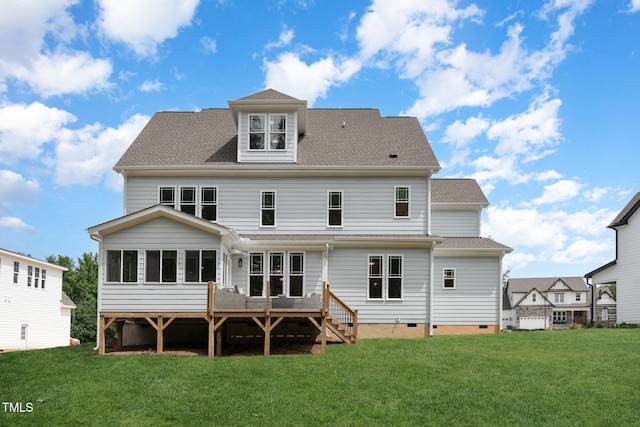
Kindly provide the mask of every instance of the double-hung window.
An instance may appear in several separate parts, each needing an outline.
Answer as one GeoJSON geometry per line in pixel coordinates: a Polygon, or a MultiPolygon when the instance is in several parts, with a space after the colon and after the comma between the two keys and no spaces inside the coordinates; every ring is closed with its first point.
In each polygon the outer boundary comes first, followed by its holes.
{"type": "Polygon", "coordinates": [[[169,186],[159,187],[159,203],[170,207],[175,208],[176,204],[175,191],[176,191],[175,187],[169,186]]]}
{"type": "Polygon", "coordinates": [[[201,187],[201,217],[208,220],[213,221],[217,221],[217,187],[201,187]]]}
{"type": "Polygon", "coordinates": [[[263,292],[264,284],[264,253],[250,253],[249,258],[250,262],[249,277],[249,296],[262,296],[263,292]]]}
{"type": "Polygon", "coordinates": [[[393,255],[388,257],[388,275],[387,298],[392,299],[402,299],[403,264],[402,256],[393,255]]]}
{"type": "Polygon", "coordinates": [[[575,301],[577,302],[581,302],[581,295],[580,293],[576,293],[575,296],[575,301]]]}
{"type": "Polygon", "coordinates": [[[249,150],[286,150],[286,121],[287,116],[284,114],[251,114],[249,117],[249,150]]]}
{"type": "Polygon", "coordinates": [[[36,267],[35,270],[34,283],[34,287],[37,288],[39,287],[40,272],[40,268],[36,267]]]}
{"type": "Polygon", "coordinates": [[[146,253],[146,281],[149,282],[175,283],[177,280],[177,250],[148,250],[146,253]]]}
{"type": "Polygon", "coordinates": [[[328,196],[328,226],[333,227],[338,227],[342,226],[343,222],[343,191],[329,191],[328,196]]]}
{"type": "Polygon", "coordinates": [[[387,256],[381,255],[370,255],[368,258],[368,299],[384,299],[393,300],[402,298],[403,268],[403,257],[400,255],[391,255],[387,256]],[[386,270],[385,267],[385,259],[386,261],[386,270]]]}
{"type": "Polygon", "coordinates": [[[196,204],[197,203],[196,196],[196,187],[180,187],[180,211],[196,216],[196,204]]]}
{"type": "Polygon", "coordinates": [[[409,213],[410,211],[409,207],[410,205],[409,200],[410,191],[409,187],[395,187],[395,217],[409,217],[409,213]]]}
{"type": "Polygon", "coordinates": [[[33,266],[29,265],[27,269],[27,286],[32,286],[33,274],[33,266]]]}
{"type": "Polygon", "coordinates": [[[137,250],[107,250],[107,276],[106,281],[120,283],[120,282],[127,283],[137,282],[137,274],[138,252],[137,250]]]}
{"type": "Polygon", "coordinates": [[[564,295],[564,293],[555,293],[554,296],[554,303],[558,303],[563,304],[565,300],[564,295]]]}
{"type": "Polygon", "coordinates": [[[443,271],[443,287],[446,289],[455,289],[456,287],[456,274],[455,269],[447,268],[446,267],[443,271]]]}
{"type": "Polygon", "coordinates": [[[42,273],[41,288],[43,289],[45,288],[46,276],[46,269],[42,269],[42,273]]]}
{"type": "Polygon", "coordinates": [[[19,277],[19,268],[20,270],[19,262],[15,261],[14,264],[13,283],[16,284],[18,283],[19,277]]]}
{"type": "Polygon", "coordinates": [[[202,283],[216,280],[216,250],[185,250],[184,273],[184,282],[195,282],[202,283]]]}
{"type": "Polygon", "coordinates": [[[276,195],[275,191],[261,191],[261,204],[260,225],[264,227],[271,226],[275,226],[276,199],[276,195]]]}

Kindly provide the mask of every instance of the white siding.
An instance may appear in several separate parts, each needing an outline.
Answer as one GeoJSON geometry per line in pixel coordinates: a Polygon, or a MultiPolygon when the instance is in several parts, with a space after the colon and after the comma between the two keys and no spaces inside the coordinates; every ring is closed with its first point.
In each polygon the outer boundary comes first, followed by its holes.
{"type": "Polygon", "coordinates": [[[217,264],[216,279],[221,281],[223,261],[220,237],[165,218],[157,218],[104,237],[102,247],[100,271],[102,286],[101,311],[205,311],[207,288],[206,284],[183,284],[184,274],[184,250],[216,250],[216,258],[217,264]],[[106,250],[138,250],[138,284],[106,284],[106,273],[105,268],[106,250]],[[145,284],[145,250],[159,250],[157,249],[178,250],[177,283],[145,284]]]}
{"type": "Polygon", "coordinates": [[[431,227],[433,235],[439,235],[445,237],[480,237],[480,212],[473,210],[439,210],[433,209],[431,219],[431,227]]]}
{"type": "Polygon", "coordinates": [[[101,311],[129,312],[156,312],[160,311],[195,312],[205,312],[207,308],[207,284],[167,284],[158,284],[131,285],[127,284],[104,284],[102,290],[102,300],[101,311]]]}
{"type": "Polygon", "coordinates": [[[29,260],[22,258],[15,258],[5,253],[0,253],[0,350],[45,348],[69,345],[70,331],[70,309],[62,308],[60,303],[62,294],[62,271],[56,268],[37,260],[29,260]],[[41,278],[37,289],[33,278],[31,287],[27,286],[27,274],[29,265],[33,266],[35,274],[35,267],[46,270],[46,276],[45,289],[41,287],[41,278]],[[18,261],[20,266],[18,285],[13,283],[14,261],[18,261]],[[27,325],[27,333],[26,340],[21,340],[21,325],[27,325]]]}
{"type": "MultiPolygon", "coordinates": [[[[239,124],[238,141],[239,153],[238,162],[262,162],[277,163],[282,162],[287,163],[291,163],[295,162],[295,155],[297,140],[296,113],[291,112],[287,113],[275,113],[278,114],[287,114],[287,120],[286,145],[286,150],[263,150],[249,151],[248,118],[249,114],[262,114],[260,113],[253,113],[241,112],[239,116],[239,124]]],[[[269,140],[264,142],[269,145],[269,140]]]]}
{"type": "Polygon", "coordinates": [[[398,178],[394,179],[376,178],[345,179],[337,178],[263,178],[165,178],[129,177],[127,181],[126,194],[127,214],[152,206],[158,202],[158,188],[162,185],[175,185],[218,186],[218,223],[234,229],[239,233],[295,234],[374,234],[378,233],[401,234],[426,234],[427,180],[418,178],[398,178]],[[334,190],[343,190],[343,228],[327,227],[327,193],[334,190]],[[276,191],[276,227],[260,228],[260,191],[276,191]],[[411,190],[410,218],[394,218],[395,186],[409,186],[411,190]]]}
{"type": "Polygon", "coordinates": [[[433,312],[433,325],[494,325],[499,324],[500,284],[499,258],[435,257],[434,261],[433,312]],[[455,268],[455,289],[443,289],[443,272],[445,268],[455,268]]]}
{"type": "Polygon", "coordinates": [[[617,276],[616,280],[617,284],[617,323],[640,323],[640,213],[636,212],[628,221],[628,225],[624,225],[617,228],[617,233],[618,257],[616,269],[617,276]]]}
{"type": "Polygon", "coordinates": [[[401,250],[336,248],[330,253],[329,262],[329,281],[333,292],[348,305],[353,309],[358,309],[359,323],[395,323],[398,318],[400,323],[428,323],[429,271],[429,251],[412,249],[401,250]],[[403,300],[367,300],[368,274],[368,255],[404,255],[403,300]]]}

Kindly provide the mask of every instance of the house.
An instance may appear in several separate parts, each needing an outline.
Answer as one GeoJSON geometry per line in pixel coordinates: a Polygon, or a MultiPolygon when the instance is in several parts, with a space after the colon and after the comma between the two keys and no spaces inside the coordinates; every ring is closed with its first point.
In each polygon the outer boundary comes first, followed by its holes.
{"type": "Polygon", "coordinates": [[[597,296],[594,301],[595,305],[595,314],[593,318],[596,325],[612,326],[616,324],[617,314],[617,302],[609,287],[603,286],[595,289],[597,296]]]}
{"type": "Polygon", "coordinates": [[[0,248],[0,351],[38,349],[70,345],[71,312],[76,306],[62,290],[62,276],[66,268],[35,259],[31,257],[6,250],[0,248]]]}
{"type": "Polygon", "coordinates": [[[425,337],[442,333],[499,333],[502,257],[512,249],[480,235],[481,212],[489,203],[476,182],[469,179],[432,179],[441,168],[416,117],[382,117],[377,109],[308,108],[306,102],[270,89],[228,103],[228,108],[205,109],[199,112],[157,112],[113,168],[124,177],[124,216],[89,228],[90,237],[99,242],[99,336],[112,323],[122,331],[123,342],[155,342],[160,352],[163,344],[191,338],[208,343],[210,357],[216,344],[244,337],[264,338],[267,355],[270,340],[298,335],[296,328],[307,328],[302,336],[325,335],[326,328],[351,340],[358,337],[425,337]]]}
{"type": "Polygon", "coordinates": [[[591,304],[589,296],[589,289],[582,277],[548,277],[544,278],[509,278],[504,294],[503,327],[517,329],[563,329],[575,324],[585,325],[590,319],[589,311],[591,304]]]}
{"type": "Polygon", "coordinates": [[[636,214],[640,206],[640,192],[638,192],[619,213],[608,226],[616,232],[616,255],[614,260],[586,274],[585,278],[594,285],[616,285],[617,307],[617,323],[640,324],[640,287],[638,282],[640,275],[640,224],[640,214],[636,214]]]}

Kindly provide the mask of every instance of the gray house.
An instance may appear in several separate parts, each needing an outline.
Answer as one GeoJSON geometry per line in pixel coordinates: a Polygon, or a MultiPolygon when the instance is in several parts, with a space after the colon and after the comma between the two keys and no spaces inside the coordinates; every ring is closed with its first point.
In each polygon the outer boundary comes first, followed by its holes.
{"type": "Polygon", "coordinates": [[[212,356],[214,344],[253,336],[265,340],[265,355],[271,339],[313,334],[295,329],[308,327],[323,338],[329,330],[352,342],[359,337],[425,337],[441,333],[496,333],[500,331],[502,257],[512,249],[480,235],[480,215],[489,202],[473,179],[432,179],[441,168],[417,119],[409,117],[381,117],[377,109],[308,109],[306,102],[269,89],[228,103],[228,108],[205,109],[199,112],[157,112],[114,167],[124,178],[124,216],[87,229],[92,238],[99,242],[100,272],[98,306],[100,335],[110,324],[117,324],[123,344],[155,341],[159,349],[185,339],[206,342],[212,356]]]}
{"type": "Polygon", "coordinates": [[[584,275],[594,286],[601,285],[616,285],[617,309],[617,323],[623,323],[640,324],[640,261],[640,214],[636,214],[640,206],[640,191],[625,206],[607,227],[616,231],[616,259],[584,275]]]}
{"type": "Polygon", "coordinates": [[[590,291],[582,277],[546,277],[544,278],[509,278],[504,295],[503,327],[517,329],[563,329],[575,324],[585,325],[590,319],[589,311],[591,306],[590,291]]]}

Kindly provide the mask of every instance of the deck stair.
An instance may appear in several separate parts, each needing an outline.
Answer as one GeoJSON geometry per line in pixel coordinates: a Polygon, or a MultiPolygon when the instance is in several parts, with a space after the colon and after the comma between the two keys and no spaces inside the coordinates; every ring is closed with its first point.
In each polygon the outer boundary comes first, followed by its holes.
{"type": "Polygon", "coordinates": [[[326,311],[326,326],[338,339],[348,344],[356,344],[358,341],[358,314],[357,310],[353,310],[335,295],[331,292],[329,283],[324,283],[323,306],[326,311]]]}

